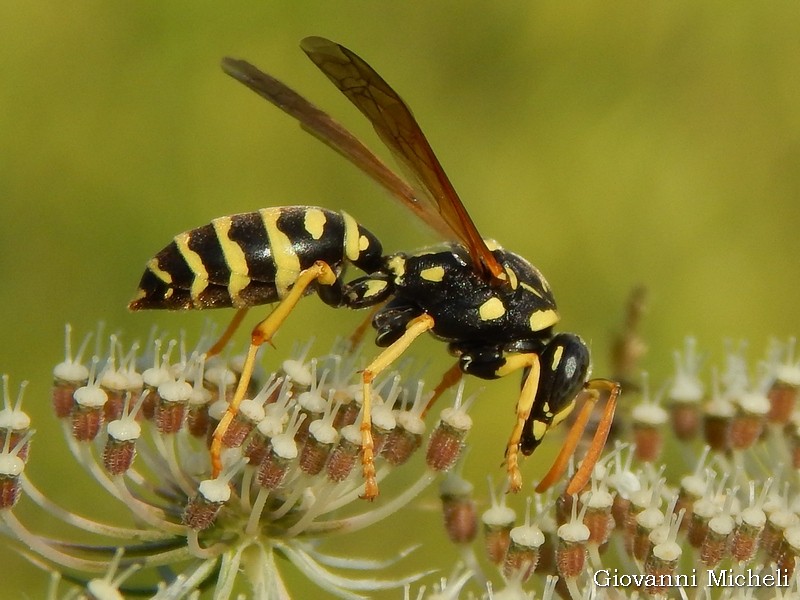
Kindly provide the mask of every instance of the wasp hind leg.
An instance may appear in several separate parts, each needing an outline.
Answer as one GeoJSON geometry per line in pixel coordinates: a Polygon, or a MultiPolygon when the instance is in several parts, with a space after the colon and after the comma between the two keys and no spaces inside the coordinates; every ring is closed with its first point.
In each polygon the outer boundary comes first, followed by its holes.
{"type": "Polygon", "coordinates": [[[597,462],[604,447],[612,426],[617,400],[621,387],[619,383],[604,379],[594,379],[585,384],[584,392],[587,398],[577,418],[572,426],[559,454],[548,472],[535,488],[537,492],[544,492],[555,483],[562,475],[581,438],[601,391],[608,392],[608,398],[590,446],[581,462],[580,466],[571,479],[565,491],[566,495],[572,495],[581,491],[586,485],[591,477],[594,466],[597,462]]]}
{"type": "Polygon", "coordinates": [[[337,275],[327,263],[318,260],[309,268],[301,271],[288,293],[275,307],[269,315],[252,330],[251,341],[234,395],[214,433],[211,445],[212,476],[217,477],[222,469],[221,453],[225,434],[237,412],[250,383],[254,369],[258,350],[265,343],[269,343],[276,332],[305,293],[309,286],[316,283],[329,289],[335,287],[338,282],[337,275]]]}
{"type": "Polygon", "coordinates": [[[206,353],[206,357],[209,358],[217,355],[223,350],[234,334],[242,322],[248,311],[249,307],[244,307],[238,309],[228,326],[219,338],[209,349],[206,353]]]}
{"type": "Polygon", "coordinates": [[[360,427],[362,446],[362,466],[365,483],[365,489],[362,498],[372,501],[379,493],[374,462],[374,443],[371,430],[372,425],[371,414],[371,384],[375,378],[405,352],[414,340],[434,327],[434,320],[430,315],[423,313],[409,321],[403,334],[376,357],[362,372],[363,396],[362,413],[360,427]]]}

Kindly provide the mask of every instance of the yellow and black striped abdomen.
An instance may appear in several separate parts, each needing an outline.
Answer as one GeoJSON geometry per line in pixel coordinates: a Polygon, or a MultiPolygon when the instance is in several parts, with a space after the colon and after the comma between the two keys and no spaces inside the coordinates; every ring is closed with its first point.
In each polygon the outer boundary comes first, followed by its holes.
{"type": "Polygon", "coordinates": [[[140,282],[137,297],[128,305],[132,310],[149,309],[194,309],[250,306],[273,302],[283,297],[295,282],[299,273],[317,261],[325,261],[338,275],[345,260],[360,265],[373,262],[373,254],[380,258],[381,248],[379,242],[348,215],[316,207],[293,206],[271,208],[219,218],[204,226],[179,234],[149,262],[140,282]]]}

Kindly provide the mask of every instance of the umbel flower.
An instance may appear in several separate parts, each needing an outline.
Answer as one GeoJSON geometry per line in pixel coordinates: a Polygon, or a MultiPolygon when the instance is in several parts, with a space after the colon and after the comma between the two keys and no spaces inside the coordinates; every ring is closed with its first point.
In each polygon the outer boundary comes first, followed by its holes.
{"type": "Polygon", "coordinates": [[[200,351],[187,352],[184,341],[153,339],[139,357],[137,344],[125,349],[116,335],[109,338],[104,355],[83,361],[88,336],[75,356],[71,349],[71,330],[67,327],[65,360],[55,367],[51,407],[62,424],[69,452],[110,496],[122,502],[136,526],[115,526],[63,510],[36,488],[23,472],[29,456],[30,421],[21,410],[23,386],[15,403],[10,400],[8,377],[4,377],[5,409],[0,413],[4,444],[0,455],[1,513],[5,533],[18,541],[25,554],[72,579],[87,580],[83,594],[92,598],[119,598],[124,591],[161,599],[188,597],[197,590],[210,588],[214,598],[228,598],[245,589],[251,598],[289,598],[278,563],[288,563],[328,593],[346,598],[410,583],[426,573],[387,578],[376,574],[400,562],[408,551],[392,551],[382,560],[323,554],[317,546],[324,538],[370,527],[406,505],[458,459],[471,423],[460,387],[453,404],[444,410],[442,419],[428,436],[421,413],[429,396],[421,382],[394,372],[378,384],[373,420],[379,481],[400,470],[427,439],[427,455],[412,484],[374,504],[358,498],[363,488],[360,465],[358,354],[346,351],[343,344],[321,357],[308,358],[310,343],[283,362],[275,372],[260,374],[261,383],[253,388],[225,437],[224,472],[212,479],[207,445],[237,382],[236,361],[207,360],[200,351]],[[47,538],[16,518],[14,508],[23,498],[98,541],[91,543],[47,538]],[[158,575],[157,583],[151,587],[129,580],[136,570],[158,575]]]}
{"type": "MultiPolygon", "coordinates": [[[[800,375],[794,339],[773,343],[754,367],[746,359],[746,347],[728,344],[716,367],[691,338],[674,357],[674,376],[654,393],[644,376],[629,387],[614,429],[615,442],[597,466],[589,486],[572,497],[559,492],[516,498],[491,483],[484,499],[485,482],[468,480],[459,466],[471,422],[462,386],[433,427],[426,427],[423,413],[429,394],[410,364],[378,383],[373,422],[379,480],[407,479],[397,490],[386,484],[378,503],[361,500],[358,354],[342,344],[315,358],[308,343],[274,369],[263,369],[226,436],[223,472],[212,479],[207,444],[238,380],[237,359],[206,361],[201,349],[187,350],[185,341],[154,337],[140,349],[111,335],[91,360],[85,359],[88,337],[73,354],[68,326],[65,360],[54,368],[52,406],[72,455],[106,493],[109,502],[120,502],[130,514],[130,525],[109,523],[64,509],[27,479],[25,466],[42,451],[30,452],[31,424],[22,409],[24,383],[16,395],[3,378],[5,407],[0,413],[0,514],[3,532],[29,559],[51,572],[50,598],[291,598],[286,576],[290,569],[318,586],[323,597],[366,598],[388,588],[381,596],[415,599],[571,597],[800,598],[797,563],[800,552],[800,417],[796,406],[800,375]],[[440,539],[455,546],[458,564],[439,551],[438,582],[417,582],[431,573],[405,568],[406,549],[379,557],[359,557],[345,535],[368,527],[379,533],[384,518],[409,506],[438,477],[444,528],[440,539]],[[60,519],[76,533],[71,539],[51,538],[37,530],[35,518],[17,517],[25,503],[60,519]]],[[[615,349],[620,378],[628,380],[642,342],[631,334],[615,349]]]]}

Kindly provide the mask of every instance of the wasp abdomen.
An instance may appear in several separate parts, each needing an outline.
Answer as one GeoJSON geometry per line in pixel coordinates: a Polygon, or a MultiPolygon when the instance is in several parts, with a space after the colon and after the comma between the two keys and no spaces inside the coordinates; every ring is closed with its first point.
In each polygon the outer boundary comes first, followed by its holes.
{"type": "Polygon", "coordinates": [[[382,250],[378,240],[346,214],[315,207],[292,206],[262,209],[258,211],[221,217],[204,226],[179,234],[149,262],[140,282],[137,297],[128,305],[132,310],[149,309],[194,309],[250,306],[273,302],[285,296],[301,271],[310,267],[317,261],[324,261],[338,274],[347,260],[362,268],[371,269],[379,262],[382,250]]]}

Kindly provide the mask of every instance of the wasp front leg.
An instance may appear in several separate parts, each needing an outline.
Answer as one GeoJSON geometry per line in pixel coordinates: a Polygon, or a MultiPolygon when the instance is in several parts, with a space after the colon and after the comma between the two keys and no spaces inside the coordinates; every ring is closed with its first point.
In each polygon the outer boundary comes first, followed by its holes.
{"type": "Polygon", "coordinates": [[[519,448],[525,426],[529,419],[535,403],[539,387],[540,363],[538,355],[534,353],[527,353],[507,356],[504,366],[496,372],[496,376],[502,376],[519,369],[526,369],[527,373],[516,406],[516,420],[507,444],[505,457],[510,491],[517,493],[522,488],[522,478],[519,466],[519,448]]]}

